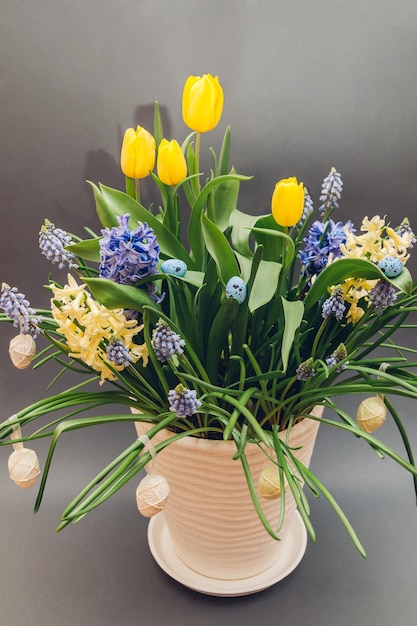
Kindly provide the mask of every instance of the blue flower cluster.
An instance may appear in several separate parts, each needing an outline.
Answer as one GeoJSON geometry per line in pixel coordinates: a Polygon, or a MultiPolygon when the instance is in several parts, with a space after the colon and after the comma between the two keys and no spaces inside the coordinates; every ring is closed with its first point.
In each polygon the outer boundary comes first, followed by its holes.
{"type": "Polygon", "coordinates": [[[332,168],[329,174],[323,181],[320,199],[322,203],[318,210],[325,212],[329,212],[333,210],[333,208],[339,208],[339,201],[341,197],[343,186],[343,182],[340,173],[335,170],[335,168],[332,168]]]}
{"type": "Polygon", "coordinates": [[[395,301],[397,297],[395,292],[395,288],[387,281],[381,278],[377,283],[371,290],[369,293],[369,298],[370,304],[374,307],[376,315],[381,315],[384,308],[392,305],[395,301]]]}
{"type": "Polygon", "coordinates": [[[129,285],[134,285],[140,280],[157,272],[156,268],[159,258],[160,249],[154,231],[145,223],[138,222],[139,227],[131,232],[128,226],[130,215],[126,214],[118,217],[119,226],[102,230],[103,237],[100,241],[100,256],[101,262],[99,270],[101,278],[106,278],[120,284],[129,285]]]}
{"type": "Polygon", "coordinates": [[[31,308],[29,303],[24,294],[20,293],[16,287],[11,287],[7,284],[3,283],[1,288],[0,297],[0,309],[4,310],[7,317],[13,321],[13,326],[20,329],[21,334],[29,334],[35,339],[41,331],[38,325],[42,320],[42,317],[36,315],[35,311],[31,308]]]}
{"type": "Polygon", "coordinates": [[[61,270],[67,263],[70,269],[77,269],[78,265],[73,261],[74,257],[72,253],[65,249],[65,247],[73,243],[71,236],[61,229],[56,227],[53,223],[46,219],[39,234],[39,244],[41,252],[46,258],[54,264],[56,263],[61,270]]]}
{"type": "Polygon", "coordinates": [[[322,317],[326,319],[327,317],[334,316],[339,322],[343,317],[344,313],[346,309],[346,305],[344,303],[343,293],[341,287],[338,286],[333,289],[329,298],[325,300],[322,306],[322,317]]]}
{"type": "Polygon", "coordinates": [[[106,351],[107,359],[112,363],[117,366],[121,366],[125,367],[129,366],[132,362],[132,358],[130,354],[128,349],[122,339],[114,338],[108,345],[106,351]]]}
{"type": "Polygon", "coordinates": [[[185,387],[180,383],[175,389],[171,389],[168,394],[168,399],[170,406],[170,411],[175,412],[180,417],[190,417],[196,413],[201,404],[201,402],[197,399],[195,390],[191,390],[185,387]]]}
{"type": "Polygon", "coordinates": [[[176,333],[175,333],[163,319],[159,319],[153,332],[151,343],[154,350],[156,358],[161,362],[165,362],[170,359],[175,354],[179,355],[183,353],[183,348],[186,342],[176,333]]]}
{"type": "Polygon", "coordinates": [[[301,250],[299,254],[306,273],[310,275],[319,274],[327,265],[330,255],[334,260],[341,257],[340,245],[346,242],[346,238],[345,227],[351,232],[356,232],[350,219],[344,224],[341,222],[335,222],[331,219],[324,222],[315,221],[312,225],[303,241],[305,244],[304,250],[301,250]]]}

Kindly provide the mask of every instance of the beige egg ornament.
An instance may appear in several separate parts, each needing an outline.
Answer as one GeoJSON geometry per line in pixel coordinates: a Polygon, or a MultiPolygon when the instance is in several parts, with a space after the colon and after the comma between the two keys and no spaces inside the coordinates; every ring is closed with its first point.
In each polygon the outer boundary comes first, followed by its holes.
{"type": "Polygon", "coordinates": [[[280,497],[281,491],[279,471],[276,465],[270,465],[265,468],[261,473],[258,480],[258,489],[261,496],[266,499],[276,499],[280,497]]]}
{"type": "Polygon", "coordinates": [[[162,510],[168,498],[170,491],[168,481],[163,477],[159,475],[150,473],[144,477],[136,489],[136,501],[139,512],[145,517],[149,518],[154,516],[162,510]]]}
{"type": "Polygon", "coordinates": [[[9,348],[9,355],[14,366],[19,369],[25,369],[29,367],[36,353],[36,343],[31,335],[21,333],[10,341],[9,348]]]}
{"type": "Polygon", "coordinates": [[[356,420],[359,427],[367,433],[372,433],[382,425],[386,419],[387,409],[383,399],[377,395],[377,396],[366,398],[360,404],[357,411],[356,420]]]}
{"type": "MultiPolygon", "coordinates": [[[[14,483],[21,488],[27,489],[33,487],[37,480],[41,472],[40,471],[39,461],[35,451],[24,447],[23,442],[18,440],[22,439],[22,432],[19,424],[13,424],[13,430],[10,436],[14,450],[11,454],[8,460],[8,464],[9,476],[14,483]]],[[[13,416],[9,419],[13,423],[17,416],[13,416]]]]}
{"type": "Polygon", "coordinates": [[[22,447],[15,450],[10,456],[8,460],[8,465],[9,475],[15,484],[21,488],[27,489],[33,487],[37,480],[40,474],[40,468],[38,458],[34,450],[22,447]]]}

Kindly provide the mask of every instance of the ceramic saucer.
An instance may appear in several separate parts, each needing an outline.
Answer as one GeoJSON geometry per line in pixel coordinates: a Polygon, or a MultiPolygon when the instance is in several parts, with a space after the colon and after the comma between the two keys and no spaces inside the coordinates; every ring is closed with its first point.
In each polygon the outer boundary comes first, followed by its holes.
{"type": "Polygon", "coordinates": [[[307,531],[298,510],[294,516],[294,521],[287,535],[278,561],[265,571],[252,577],[238,580],[221,580],[207,577],[197,573],[186,566],[176,555],[172,546],[168,529],[163,512],[152,518],[148,527],[148,541],[151,553],[158,564],[170,577],[192,590],[208,595],[230,597],[249,595],[263,590],[280,581],[292,572],[300,562],[305,552],[307,544],[307,531]]]}

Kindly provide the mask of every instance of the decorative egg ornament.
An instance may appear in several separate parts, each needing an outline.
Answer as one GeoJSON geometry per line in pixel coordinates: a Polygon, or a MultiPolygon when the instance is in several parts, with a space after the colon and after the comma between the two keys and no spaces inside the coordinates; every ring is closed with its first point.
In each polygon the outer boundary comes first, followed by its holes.
{"type": "Polygon", "coordinates": [[[187,266],[185,262],[179,259],[168,259],[162,263],[161,267],[161,271],[166,274],[171,275],[182,277],[186,274],[187,270],[187,266]]]}
{"type": "Polygon", "coordinates": [[[36,482],[40,474],[40,470],[38,458],[34,450],[22,447],[15,450],[10,456],[8,460],[8,465],[9,475],[15,484],[21,488],[27,489],[32,487],[36,482]]]}
{"type": "Polygon", "coordinates": [[[247,292],[247,288],[245,282],[238,276],[234,276],[229,279],[226,285],[225,292],[227,298],[234,298],[240,304],[242,304],[246,298],[247,292]]]}
{"type": "MultiPolygon", "coordinates": [[[[9,476],[18,487],[26,489],[31,488],[36,482],[40,474],[40,468],[38,458],[35,451],[31,449],[25,448],[22,441],[18,441],[12,443],[14,451],[11,454],[8,460],[8,464],[9,476]]],[[[21,428],[19,424],[13,424],[13,431],[10,436],[12,442],[22,438],[21,428]]],[[[12,416],[11,421],[15,421],[16,416],[12,416]]]]}
{"type": "Polygon", "coordinates": [[[19,369],[25,369],[30,366],[30,364],[36,354],[36,343],[31,335],[22,333],[11,339],[9,346],[9,355],[14,366],[19,369]]]}
{"type": "Polygon", "coordinates": [[[364,399],[360,404],[357,411],[356,420],[359,427],[367,433],[371,433],[378,429],[384,422],[386,418],[387,409],[385,404],[380,396],[375,396],[364,399]]]}
{"type": "Polygon", "coordinates": [[[169,484],[165,478],[156,474],[148,474],[139,484],[136,491],[136,501],[139,512],[145,517],[149,518],[154,516],[162,510],[166,502],[170,492],[169,484]]]}
{"type": "Polygon", "coordinates": [[[401,274],[403,270],[403,264],[399,258],[389,255],[387,255],[379,261],[378,266],[385,275],[389,278],[393,278],[401,274]]]}
{"type": "Polygon", "coordinates": [[[262,470],[258,480],[258,489],[261,496],[266,499],[276,499],[280,497],[281,493],[279,470],[276,465],[271,465],[262,470]]]}

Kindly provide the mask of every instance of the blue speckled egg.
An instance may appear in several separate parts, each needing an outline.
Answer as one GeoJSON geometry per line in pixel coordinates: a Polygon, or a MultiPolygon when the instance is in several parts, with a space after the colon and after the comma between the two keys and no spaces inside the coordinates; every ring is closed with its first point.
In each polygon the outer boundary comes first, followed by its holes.
{"type": "Polygon", "coordinates": [[[186,274],[187,270],[187,266],[185,262],[179,259],[168,259],[161,264],[161,271],[166,274],[182,277],[186,274]]]}
{"type": "Polygon", "coordinates": [[[401,274],[403,270],[403,265],[400,259],[390,255],[388,255],[379,261],[378,266],[385,275],[389,278],[393,278],[401,274]]]}
{"type": "Polygon", "coordinates": [[[234,276],[227,282],[225,291],[227,298],[232,298],[236,299],[239,304],[243,303],[246,297],[247,293],[247,288],[245,282],[238,276],[234,276]]]}

